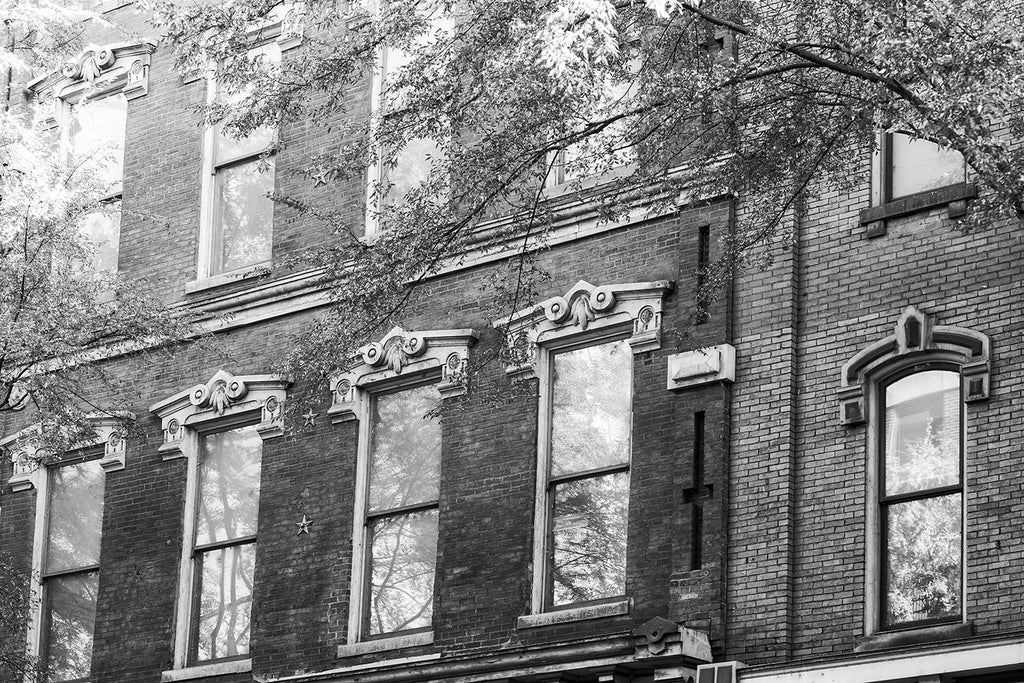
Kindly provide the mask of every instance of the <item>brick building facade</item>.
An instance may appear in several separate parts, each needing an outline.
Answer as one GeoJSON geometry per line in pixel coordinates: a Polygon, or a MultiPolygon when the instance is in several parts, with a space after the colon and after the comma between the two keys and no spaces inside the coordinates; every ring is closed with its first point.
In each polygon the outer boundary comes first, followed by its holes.
{"type": "MultiPolygon", "coordinates": [[[[56,113],[85,89],[82,72],[95,64],[102,93],[127,102],[118,269],[158,281],[168,301],[208,311],[217,344],[185,344],[154,357],[126,355],[106,361],[114,381],[91,399],[99,406],[129,404],[138,427],[125,438],[99,424],[105,440],[46,468],[21,467],[33,427],[10,414],[0,424],[6,456],[0,466],[0,553],[33,577],[42,599],[24,636],[29,651],[54,661],[54,680],[242,682],[547,681],[1024,681],[1022,474],[1014,461],[1015,401],[1022,380],[1020,238],[1012,224],[964,235],[952,218],[973,189],[962,182],[884,200],[874,195],[870,154],[850,166],[865,179],[855,194],[823,193],[793,225],[793,245],[777,249],[767,270],[743,273],[703,320],[696,316],[699,273],[744,206],[729,197],[707,197],[670,215],[609,223],[566,196],[566,215],[537,259],[552,275],[538,308],[510,312],[487,285],[513,252],[472,252],[419,287],[400,327],[362,348],[360,362],[325,386],[305,386],[271,375],[291,337],[310,328],[325,303],[313,272],[273,271],[273,262],[332,237],[322,224],[277,204],[253,253],[229,254],[236,224],[211,210],[231,169],[248,163],[243,151],[221,165],[217,135],[202,128],[193,109],[207,98],[208,83],[177,76],[170,51],[109,28],[78,68],[29,85],[56,113]],[[512,367],[496,360],[507,337],[523,346],[512,367]],[[286,409],[300,397],[314,405],[305,415],[286,409]],[[587,549],[577,571],[566,555],[587,549]],[[399,578],[379,578],[386,561],[399,578]]],[[[363,185],[312,189],[291,172],[331,141],[300,125],[281,131],[288,144],[273,160],[273,189],[360,213],[366,201],[363,185]]],[[[284,61],[298,42],[283,23],[274,41],[284,61]]],[[[107,13],[116,24],[132,26],[139,17],[127,5],[107,13]]]]}

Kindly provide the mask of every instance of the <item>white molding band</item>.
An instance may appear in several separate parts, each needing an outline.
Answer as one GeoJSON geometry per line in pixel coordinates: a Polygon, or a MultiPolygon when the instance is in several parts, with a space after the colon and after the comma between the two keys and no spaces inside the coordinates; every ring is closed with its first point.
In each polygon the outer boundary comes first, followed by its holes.
{"type": "Polygon", "coordinates": [[[673,283],[667,280],[599,286],[580,280],[565,295],[553,297],[493,322],[493,327],[504,330],[510,362],[506,370],[508,374],[518,378],[537,378],[538,345],[564,336],[628,325],[632,327],[632,334],[627,340],[634,354],[660,349],[661,343],[662,298],[673,289],[673,283]]]}
{"type": "Polygon", "coordinates": [[[977,670],[995,672],[1001,668],[1019,667],[1024,665],[1024,639],[1018,638],[986,643],[961,642],[924,652],[879,652],[870,656],[820,664],[742,669],[739,673],[739,681],[762,683],[880,683],[884,681],[919,679],[923,677],[949,675],[969,675],[977,670]]]}
{"type": "Polygon", "coordinates": [[[152,406],[149,410],[161,418],[163,442],[158,449],[166,460],[186,456],[185,440],[186,428],[201,429],[208,423],[216,422],[218,427],[226,427],[236,420],[249,420],[254,412],[259,411],[260,419],[256,429],[264,441],[284,434],[284,404],[289,380],[273,375],[257,375],[237,376],[220,369],[209,381],[178,393],[152,406]]]}
{"type": "Polygon", "coordinates": [[[518,616],[516,629],[525,629],[597,619],[626,615],[630,613],[632,606],[632,598],[624,598],[616,601],[590,605],[583,605],[571,608],[518,616]]]}
{"type": "Polygon", "coordinates": [[[349,370],[332,378],[330,384],[332,404],[328,412],[333,424],[357,419],[366,386],[372,385],[376,388],[399,385],[439,370],[441,379],[438,389],[443,399],[466,394],[467,369],[469,350],[480,337],[474,329],[462,329],[409,332],[396,326],[378,342],[369,343],[361,347],[356,354],[356,365],[349,370]]]}
{"type": "Polygon", "coordinates": [[[240,659],[195,666],[179,669],[163,671],[160,678],[161,683],[172,683],[178,681],[192,680],[200,678],[238,673],[246,673],[252,671],[252,659],[240,659]]]}
{"type": "MultiPolygon", "coordinates": [[[[13,473],[8,482],[13,492],[31,490],[34,486],[33,477],[42,461],[52,454],[42,446],[42,425],[34,424],[0,441],[0,451],[9,455],[13,468],[13,473]]],[[[86,418],[91,424],[96,437],[86,441],[72,444],[69,450],[77,450],[91,448],[102,445],[104,452],[99,464],[106,473],[116,472],[124,469],[126,461],[127,431],[124,426],[125,422],[134,421],[137,417],[132,413],[119,411],[111,414],[90,414],[86,418]]]]}
{"type": "Polygon", "coordinates": [[[429,645],[433,644],[434,638],[434,631],[424,631],[416,633],[395,635],[390,637],[367,640],[338,646],[337,653],[337,658],[343,658],[429,645]]]}

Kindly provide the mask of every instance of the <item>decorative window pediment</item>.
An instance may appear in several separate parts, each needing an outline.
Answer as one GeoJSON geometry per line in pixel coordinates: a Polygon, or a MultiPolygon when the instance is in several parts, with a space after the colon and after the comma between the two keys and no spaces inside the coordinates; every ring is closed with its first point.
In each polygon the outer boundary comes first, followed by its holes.
{"type": "MultiPolygon", "coordinates": [[[[0,441],[0,451],[9,456],[13,467],[13,475],[8,481],[12,491],[31,490],[35,485],[33,479],[41,464],[51,456],[51,452],[43,445],[42,425],[36,424],[22,430],[0,441]]],[[[104,452],[99,464],[107,474],[124,469],[126,458],[127,431],[124,426],[126,421],[135,421],[135,414],[119,412],[112,415],[91,415],[87,417],[95,433],[95,437],[88,441],[72,444],[73,450],[92,448],[102,445],[104,452]]]]}
{"type": "Polygon", "coordinates": [[[838,392],[840,403],[840,422],[849,426],[865,422],[864,396],[869,376],[888,363],[917,355],[931,354],[944,354],[959,364],[964,401],[968,403],[986,400],[989,395],[989,380],[991,356],[989,338],[984,334],[960,327],[935,325],[931,317],[912,306],[908,306],[898,320],[893,334],[863,349],[847,362],[842,369],[841,387],[838,392]]]}
{"type": "Polygon", "coordinates": [[[148,80],[151,55],[156,50],[156,42],[147,40],[133,43],[120,43],[103,46],[90,46],[60,69],[30,82],[27,87],[30,92],[47,98],[50,108],[46,115],[56,123],[60,101],[78,101],[85,95],[92,97],[101,97],[119,91],[129,100],[144,96],[148,91],[148,80]]]}
{"type": "Polygon", "coordinates": [[[174,395],[152,406],[150,410],[161,418],[163,442],[159,448],[166,460],[187,455],[184,447],[186,435],[189,431],[202,430],[208,427],[227,428],[237,423],[250,422],[257,413],[260,418],[256,428],[263,440],[283,435],[284,431],[283,408],[289,381],[275,375],[257,375],[237,376],[220,369],[209,381],[174,395]]]}
{"type": "Polygon", "coordinates": [[[357,419],[359,403],[362,397],[362,389],[370,385],[380,388],[392,384],[399,385],[439,370],[441,378],[438,389],[443,399],[466,393],[466,371],[470,346],[475,344],[479,336],[473,329],[463,329],[408,332],[396,326],[378,342],[369,343],[361,347],[356,354],[354,367],[332,379],[330,385],[333,398],[328,414],[334,423],[357,419]]]}
{"type": "Polygon", "coordinates": [[[673,282],[665,280],[608,285],[598,287],[581,280],[564,295],[553,297],[494,322],[495,328],[504,329],[511,362],[507,368],[508,374],[522,378],[536,377],[537,345],[565,336],[603,330],[617,326],[632,326],[632,334],[627,340],[634,354],[655,350],[661,347],[661,322],[663,297],[673,289],[673,282]]]}

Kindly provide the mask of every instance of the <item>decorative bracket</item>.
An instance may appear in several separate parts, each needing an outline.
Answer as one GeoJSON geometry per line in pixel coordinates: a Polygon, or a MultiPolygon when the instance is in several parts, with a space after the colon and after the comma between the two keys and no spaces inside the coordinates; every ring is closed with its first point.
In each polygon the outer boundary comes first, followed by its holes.
{"type": "Polygon", "coordinates": [[[47,99],[49,106],[46,116],[49,124],[56,125],[60,100],[77,101],[85,97],[98,97],[120,92],[130,101],[148,94],[148,84],[151,56],[156,48],[156,42],[151,40],[132,43],[121,43],[104,46],[89,46],[77,57],[69,61],[60,69],[30,82],[27,86],[28,93],[47,99]]]}
{"type": "Polygon", "coordinates": [[[633,630],[632,635],[634,642],[634,654],[637,661],[653,658],[672,657],[681,658],[689,663],[713,661],[709,638],[705,632],[685,627],[662,617],[655,617],[633,630]]]}
{"type": "Polygon", "coordinates": [[[249,421],[258,410],[260,421],[255,428],[264,441],[284,434],[283,406],[290,381],[273,375],[257,375],[237,376],[220,369],[209,381],[174,395],[152,406],[150,411],[160,416],[163,433],[163,442],[158,450],[164,454],[164,460],[186,456],[183,446],[189,429],[210,423],[221,423],[228,425],[249,421]]]}
{"type": "Polygon", "coordinates": [[[441,379],[438,389],[443,399],[466,394],[467,368],[469,349],[478,340],[479,334],[471,329],[437,330],[412,333],[396,326],[378,342],[373,342],[360,347],[354,359],[354,368],[331,379],[332,405],[327,412],[334,424],[356,419],[363,388],[368,386],[401,383],[403,379],[414,378],[440,369],[441,379]]]}
{"type": "Polygon", "coordinates": [[[506,370],[508,374],[518,378],[536,377],[537,345],[559,337],[599,330],[616,326],[631,326],[632,334],[627,340],[635,354],[659,349],[663,298],[673,287],[673,283],[667,280],[602,286],[598,287],[581,280],[564,295],[553,297],[494,322],[494,327],[504,330],[510,362],[506,370]]]}
{"type": "MultiPolygon", "coordinates": [[[[127,437],[126,422],[134,422],[136,418],[133,413],[119,411],[111,414],[96,414],[85,417],[90,423],[95,434],[93,438],[71,444],[68,450],[80,450],[102,445],[104,455],[98,463],[107,474],[125,469],[127,437]]],[[[30,490],[34,487],[33,476],[38,469],[40,464],[52,454],[43,444],[43,429],[40,424],[36,424],[0,441],[0,448],[10,456],[13,468],[13,475],[8,481],[12,491],[30,490]]]]}
{"type": "Polygon", "coordinates": [[[840,388],[837,393],[840,401],[840,424],[855,425],[866,421],[864,398],[868,378],[889,363],[904,358],[933,353],[943,353],[951,356],[959,363],[964,401],[968,403],[986,400],[989,395],[989,381],[991,362],[990,342],[986,335],[965,328],[934,325],[932,318],[913,306],[908,306],[896,322],[894,334],[861,350],[843,366],[840,388]]]}

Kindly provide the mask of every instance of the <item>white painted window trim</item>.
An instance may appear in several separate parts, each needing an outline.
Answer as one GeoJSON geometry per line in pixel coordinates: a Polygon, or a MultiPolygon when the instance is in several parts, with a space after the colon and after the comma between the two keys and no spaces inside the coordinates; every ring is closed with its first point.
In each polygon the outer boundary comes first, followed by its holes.
{"type": "MultiPolygon", "coordinates": [[[[555,296],[493,322],[494,326],[504,331],[509,357],[508,374],[519,379],[537,378],[539,393],[538,407],[537,458],[533,547],[533,578],[531,596],[531,614],[537,615],[551,609],[546,606],[546,588],[548,576],[548,528],[550,520],[550,497],[548,487],[550,458],[551,398],[551,355],[560,351],[590,346],[619,339],[626,339],[635,355],[660,348],[662,301],[674,285],[668,281],[630,283],[597,287],[581,280],[563,296],[555,296]]],[[[631,399],[630,422],[632,430],[632,403],[631,399]]]]}
{"type": "MultiPolygon", "coordinates": [[[[235,376],[221,369],[207,382],[176,394],[152,406],[150,410],[161,419],[163,442],[159,448],[164,460],[183,458],[187,461],[183,523],[183,540],[179,562],[178,594],[176,599],[173,658],[174,669],[190,671],[247,660],[219,660],[193,665],[189,665],[189,656],[194,584],[194,549],[200,441],[202,436],[248,425],[256,425],[256,431],[264,441],[282,436],[284,432],[284,404],[289,380],[270,375],[235,376]]],[[[198,673],[193,678],[208,674],[198,673]]],[[[185,680],[180,678],[164,680],[185,680]]]]}
{"type": "Polygon", "coordinates": [[[378,342],[367,344],[359,349],[355,367],[331,379],[332,405],[328,413],[334,423],[359,420],[352,534],[353,542],[347,638],[346,644],[339,646],[338,657],[430,644],[433,640],[433,631],[422,631],[379,638],[367,638],[363,631],[364,608],[366,587],[366,500],[369,481],[369,453],[372,401],[375,394],[395,391],[436,382],[442,399],[466,394],[466,372],[470,347],[478,340],[478,333],[470,329],[443,330],[412,333],[396,326],[378,342]]]}
{"type": "Polygon", "coordinates": [[[161,683],[170,683],[214,676],[219,676],[237,673],[246,673],[252,671],[252,659],[242,659],[219,661],[207,664],[197,665],[181,669],[174,669],[161,672],[161,683]]]}
{"type": "MultiPolygon", "coordinates": [[[[365,187],[365,216],[364,239],[372,242],[382,231],[381,213],[383,209],[383,195],[381,188],[383,172],[382,156],[383,150],[376,145],[368,163],[365,187]]],[[[385,47],[380,47],[377,52],[371,79],[370,106],[370,121],[371,131],[378,129],[381,123],[381,101],[383,94],[383,81],[385,69],[385,47]]]]}

